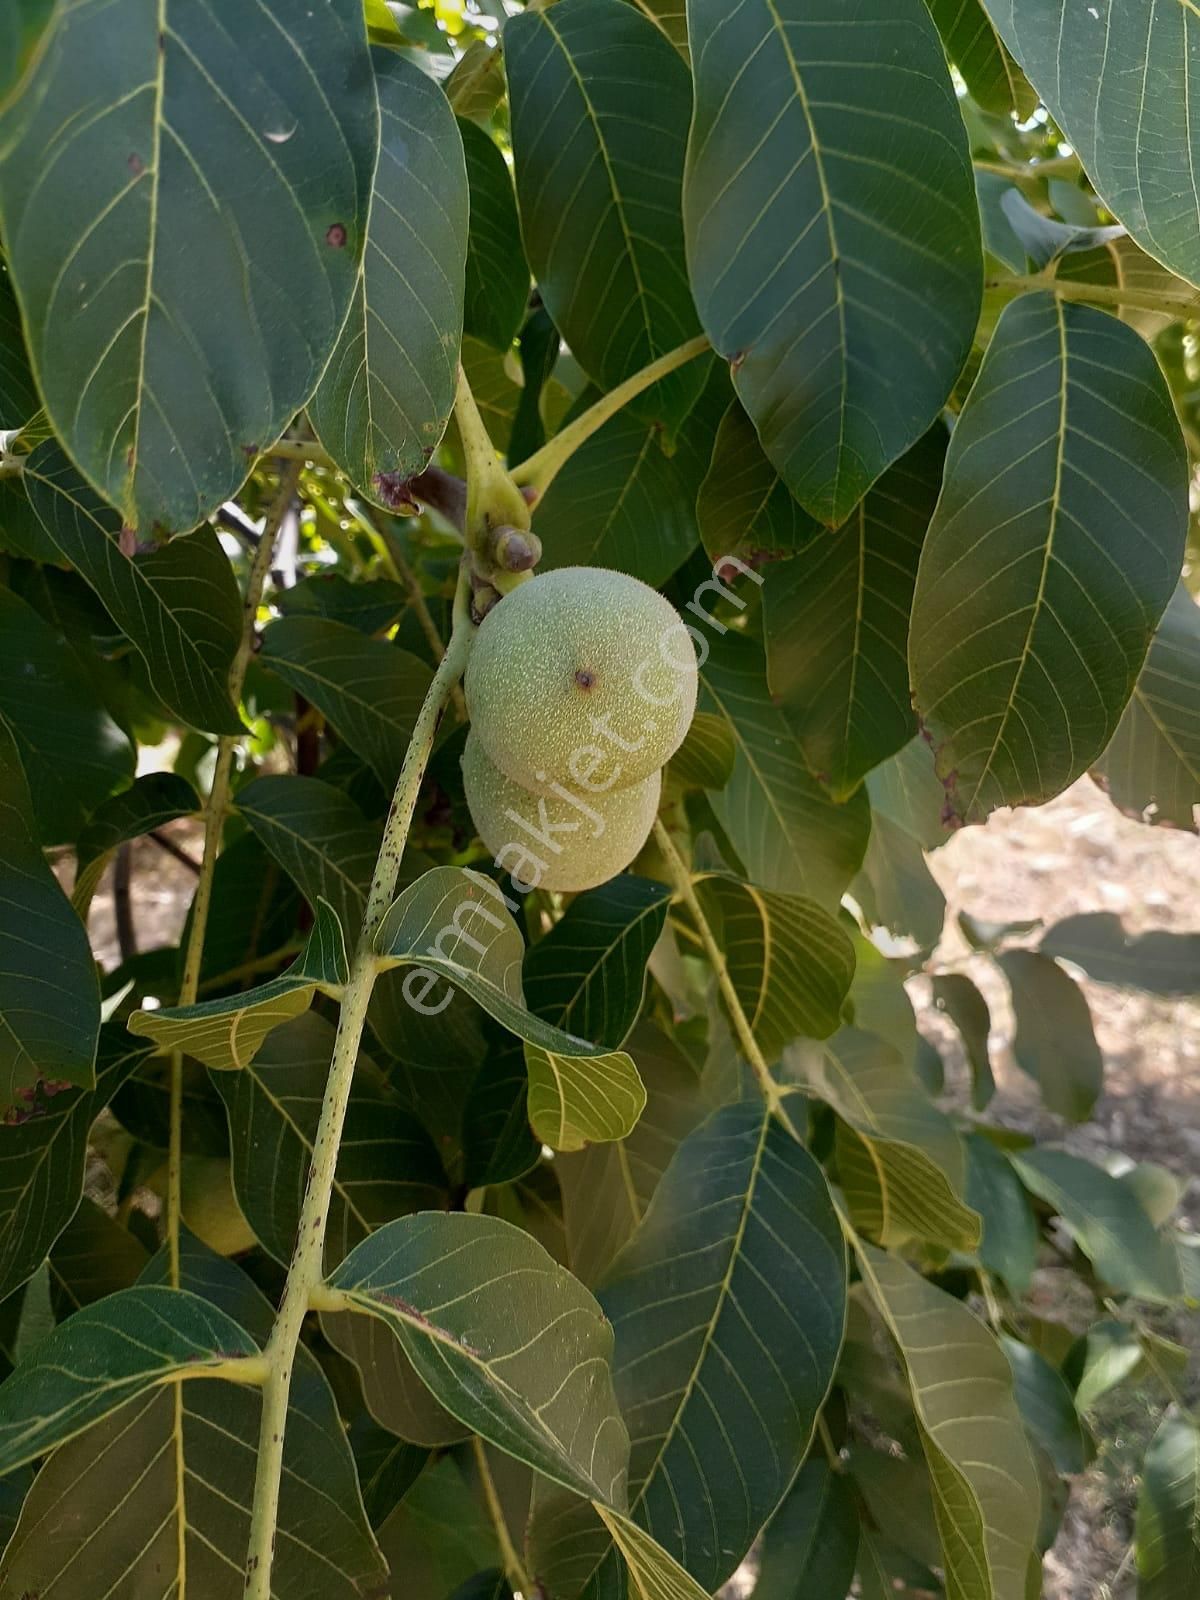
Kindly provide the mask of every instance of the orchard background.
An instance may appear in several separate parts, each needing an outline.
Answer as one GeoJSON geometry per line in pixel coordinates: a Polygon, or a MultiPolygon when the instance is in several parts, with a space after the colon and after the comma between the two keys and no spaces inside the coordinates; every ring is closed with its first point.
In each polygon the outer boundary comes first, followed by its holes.
{"type": "MultiPolygon", "coordinates": [[[[696,1600],[727,1583],[762,1600],[1120,1596],[1188,1600],[1200,1589],[1200,1428],[1197,1424],[1200,660],[1193,526],[1200,401],[1200,17],[1182,0],[635,0],[408,6],[368,0],[16,0],[0,24],[0,1314],[0,1595],[5,1600],[411,1596],[444,1600],[696,1600]],[[582,894],[535,886],[482,928],[472,916],[512,887],[480,840],[459,765],[468,733],[520,765],[557,726],[472,691],[472,651],[553,571],[623,572],[662,592],[694,630],[701,693],[643,850],[582,894]],[[406,978],[430,966],[456,995],[437,1018],[406,1004],[406,978]]],[[[515,641],[520,679],[556,682],[561,652],[629,632],[626,611],[589,601],[564,639],[515,641]]]]}

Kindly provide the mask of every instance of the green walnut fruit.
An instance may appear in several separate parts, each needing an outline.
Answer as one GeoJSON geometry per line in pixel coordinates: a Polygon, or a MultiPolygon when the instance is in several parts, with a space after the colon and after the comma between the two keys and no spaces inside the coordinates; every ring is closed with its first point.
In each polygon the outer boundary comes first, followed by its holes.
{"type": "Polygon", "coordinates": [[[555,785],[590,793],[628,788],[643,783],[678,750],[694,714],[697,689],[696,653],[684,622],[668,601],[639,580],[612,570],[577,567],[541,573],[510,592],[483,618],[465,677],[465,694],[473,728],[497,768],[534,793],[551,794],[555,785]]]}
{"type": "Polygon", "coordinates": [[[474,730],[468,735],[462,759],[465,794],[477,831],[499,866],[521,887],[539,887],[560,891],[581,891],[607,881],[628,866],[646,842],[656,816],[661,787],[660,771],[635,785],[596,796],[564,788],[562,794],[536,795],[516,784],[495,766],[474,730]]]}

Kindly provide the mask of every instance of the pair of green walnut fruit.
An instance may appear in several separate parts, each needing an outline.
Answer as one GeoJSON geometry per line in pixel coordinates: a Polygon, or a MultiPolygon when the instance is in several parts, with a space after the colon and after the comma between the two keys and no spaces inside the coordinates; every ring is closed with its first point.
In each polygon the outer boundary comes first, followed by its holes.
{"type": "Polygon", "coordinates": [[[696,655],[686,625],[668,601],[637,579],[612,570],[577,567],[545,572],[517,586],[485,615],[475,640],[464,683],[471,725],[462,760],[466,798],[480,838],[518,886],[577,892],[606,881],[629,864],[645,844],[658,810],[663,766],[682,742],[694,714],[697,691],[696,655]]]}

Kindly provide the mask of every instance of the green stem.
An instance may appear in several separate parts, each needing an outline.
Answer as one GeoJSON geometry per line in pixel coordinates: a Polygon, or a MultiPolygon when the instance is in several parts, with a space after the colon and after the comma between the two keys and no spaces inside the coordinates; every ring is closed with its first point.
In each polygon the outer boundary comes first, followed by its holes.
{"type": "Polygon", "coordinates": [[[451,640],[420,710],[400,772],[384,832],[348,982],[341,998],[341,1009],[294,1250],[273,1331],[264,1353],[270,1370],[264,1386],[258,1457],[246,1573],[246,1600],[270,1600],[272,1555],[277,1521],[285,1429],[292,1371],[305,1315],[319,1295],[323,1272],[324,1244],[336,1164],[359,1049],[378,968],[372,943],[395,892],[401,860],[439,719],[464,669],[474,634],[468,617],[465,575],[459,586],[451,640]]]}
{"type": "Polygon", "coordinates": [[[1030,163],[981,160],[975,160],[973,164],[976,170],[992,173],[1017,180],[1038,179],[1055,176],[1076,176],[1083,170],[1077,156],[1051,158],[1030,163]]]}
{"type": "Polygon", "coordinates": [[[541,497],[564,464],[598,429],[630,401],[667,375],[709,350],[711,346],[707,336],[700,335],[655,360],[610,391],[533,454],[512,470],[512,481],[519,485],[535,490],[537,498],[541,497]]]}
{"type": "Polygon", "coordinates": [[[1160,312],[1170,314],[1200,316],[1200,293],[1138,290],[1112,285],[1098,285],[1057,279],[1049,270],[1037,274],[987,280],[986,289],[1015,294],[1048,291],[1069,302],[1093,302],[1100,305],[1160,312]]]}
{"type": "MultiPolygon", "coordinates": [[[[241,735],[225,735],[218,740],[213,778],[205,807],[203,855],[192,905],[190,930],[185,952],[178,1004],[189,1005],[196,1002],[216,864],[229,800],[233,756],[241,735]]],[[[298,461],[282,471],[277,494],[269,510],[247,577],[243,606],[242,632],[228,675],[230,699],[235,706],[239,704],[253,641],[255,620],[279,530],[295,495],[302,465],[298,461]]],[[[181,1212],[182,1158],[183,1053],[175,1052],[170,1059],[169,1134],[166,1223],[169,1283],[179,1287],[179,1239],[181,1212]]]]}
{"type": "MultiPolygon", "coordinates": [[[[444,644],[417,578],[386,526],[381,513],[371,507],[370,518],[372,531],[382,561],[390,576],[407,590],[414,614],[435,656],[440,658],[444,651],[444,644]]],[[[456,684],[452,691],[453,704],[460,721],[467,721],[465,700],[460,686],[456,684]]]]}
{"type": "Polygon", "coordinates": [[[462,446],[467,484],[467,507],[464,533],[468,548],[476,558],[477,569],[486,574],[491,569],[491,557],[487,548],[488,536],[493,528],[507,524],[525,531],[531,525],[529,504],[498,457],[477,406],[464,369],[459,365],[454,411],[462,446]]]}
{"type": "Polygon", "coordinates": [[[513,1542],[489,1465],[483,1440],[477,1435],[472,1438],[473,1452],[486,1503],[500,1549],[505,1574],[511,1587],[524,1596],[530,1596],[532,1592],[531,1582],[513,1542]]]}
{"type": "Polygon", "coordinates": [[[713,968],[743,1053],[753,1071],[759,1087],[770,1111],[798,1141],[800,1136],[784,1105],[785,1093],[771,1075],[768,1065],[758,1045],[728,970],[727,962],[704,913],[687,868],[663,823],[656,818],[654,826],[655,839],[665,860],[674,890],[690,911],[706,953],[713,968]]]}

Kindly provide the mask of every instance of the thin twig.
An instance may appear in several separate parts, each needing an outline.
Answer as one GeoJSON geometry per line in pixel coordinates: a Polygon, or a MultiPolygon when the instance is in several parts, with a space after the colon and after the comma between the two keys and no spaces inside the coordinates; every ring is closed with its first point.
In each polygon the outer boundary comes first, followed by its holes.
{"type": "Polygon", "coordinates": [[[477,1434],[472,1441],[473,1452],[485,1499],[500,1550],[504,1571],[511,1587],[527,1597],[531,1591],[531,1582],[512,1540],[488,1461],[483,1440],[477,1434]]]}
{"type": "Polygon", "coordinates": [[[183,849],[161,829],[152,829],[147,836],[161,849],[194,874],[199,875],[202,866],[188,852],[183,849]]]}

